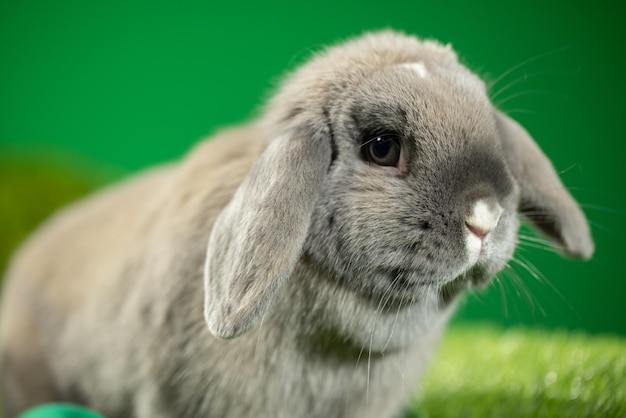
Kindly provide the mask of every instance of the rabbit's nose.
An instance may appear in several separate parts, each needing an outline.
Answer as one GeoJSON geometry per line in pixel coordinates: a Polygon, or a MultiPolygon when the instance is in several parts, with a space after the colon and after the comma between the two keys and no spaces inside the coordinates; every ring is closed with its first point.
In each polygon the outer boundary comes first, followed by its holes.
{"type": "Polygon", "coordinates": [[[497,225],[503,210],[501,206],[494,200],[482,199],[474,203],[470,214],[465,219],[465,224],[468,230],[474,235],[480,239],[483,240],[497,225]]]}

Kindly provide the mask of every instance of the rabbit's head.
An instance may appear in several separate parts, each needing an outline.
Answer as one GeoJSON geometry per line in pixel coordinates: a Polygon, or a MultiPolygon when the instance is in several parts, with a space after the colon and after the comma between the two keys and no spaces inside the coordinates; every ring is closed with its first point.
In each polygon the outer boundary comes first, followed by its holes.
{"type": "Polygon", "coordinates": [[[507,264],[515,249],[519,212],[542,214],[528,218],[566,254],[587,259],[594,252],[585,217],[561,183],[550,163],[523,128],[491,105],[483,82],[459,63],[451,48],[384,31],[330,49],[294,73],[270,104],[264,119],[274,138],[217,219],[209,241],[205,274],[205,315],[210,330],[217,336],[231,339],[256,324],[283,283],[290,278],[298,258],[303,257],[351,291],[366,299],[418,303],[422,296],[436,294],[444,306],[467,286],[484,284],[507,264]]]}

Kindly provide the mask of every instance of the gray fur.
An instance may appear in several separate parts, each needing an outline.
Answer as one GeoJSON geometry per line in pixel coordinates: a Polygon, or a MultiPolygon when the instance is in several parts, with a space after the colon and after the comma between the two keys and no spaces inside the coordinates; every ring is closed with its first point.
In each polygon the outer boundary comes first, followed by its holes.
{"type": "Polygon", "coordinates": [[[2,405],[8,418],[36,402],[62,400],[83,403],[112,417],[394,417],[406,406],[463,288],[486,284],[510,259],[515,248],[519,209],[532,206],[546,213],[537,224],[568,254],[588,258],[594,250],[585,217],[560,182],[550,163],[521,127],[491,106],[482,81],[460,64],[451,48],[391,32],[368,34],[327,50],[289,76],[259,119],[200,143],[182,162],[150,171],[66,208],[41,227],[16,254],[8,272],[2,307],[2,405]],[[498,223],[483,242],[478,261],[470,261],[466,221],[477,199],[504,209],[498,223]],[[374,136],[390,132],[400,138],[403,150],[397,167],[381,167],[363,160],[364,147],[374,136]],[[425,74],[402,64],[422,63],[425,74]]]}

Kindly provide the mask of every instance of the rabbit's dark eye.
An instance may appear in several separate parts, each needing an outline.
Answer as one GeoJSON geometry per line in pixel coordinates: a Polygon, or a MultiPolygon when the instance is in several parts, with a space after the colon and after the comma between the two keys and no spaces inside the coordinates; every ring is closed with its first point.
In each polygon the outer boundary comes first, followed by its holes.
{"type": "Polygon", "coordinates": [[[381,166],[397,166],[399,162],[401,153],[401,146],[399,138],[395,135],[387,134],[385,135],[380,135],[366,142],[363,146],[363,152],[366,160],[381,166]]]}

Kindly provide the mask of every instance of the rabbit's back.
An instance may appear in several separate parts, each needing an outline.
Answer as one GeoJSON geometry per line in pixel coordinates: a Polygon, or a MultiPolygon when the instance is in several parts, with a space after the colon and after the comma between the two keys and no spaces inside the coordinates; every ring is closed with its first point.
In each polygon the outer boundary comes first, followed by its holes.
{"type": "MultiPolygon", "coordinates": [[[[3,406],[10,417],[31,404],[55,400],[82,401],[80,393],[73,393],[71,380],[82,377],[71,375],[85,373],[84,367],[94,360],[88,357],[112,355],[117,347],[122,353],[138,328],[125,326],[133,312],[139,309],[136,291],[146,275],[146,265],[138,265],[136,256],[147,257],[181,241],[194,239],[200,231],[188,230],[196,225],[211,229],[213,214],[224,206],[262,148],[262,141],[255,141],[254,129],[241,128],[225,132],[211,140],[200,143],[180,164],[165,165],[148,171],[79,201],[61,210],[41,226],[16,253],[6,274],[0,316],[1,321],[3,406]],[[98,323],[118,324],[126,335],[109,331],[105,333],[98,323]],[[198,213],[198,205],[207,205],[203,219],[192,219],[204,214],[198,213]]],[[[93,384],[98,384],[98,370],[91,368],[93,384]]],[[[199,241],[198,253],[204,253],[206,243],[199,241]]],[[[131,365],[116,361],[107,365],[117,364],[120,369],[131,365]]],[[[122,387],[121,382],[111,382],[113,387],[122,387]]],[[[207,231],[202,231],[202,241],[206,240],[207,231]]],[[[161,277],[150,277],[151,280],[167,280],[161,277]]]]}
{"type": "MultiPolygon", "coordinates": [[[[113,287],[117,286],[119,264],[113,260],[123,260],[141,231],[142,218],[160,185],[171,176],[172,168],[163,167],[89,197],[62,210],[42,226],[25,244],[15,256],[5,278],[1,315],[3,380],[5,401],[19,395],[20,387],[25,386],[25,391],[32,391],[34,386],[40,386],[46,373],[54,374],[55,353],[63,342],[87,316],[87,311],[99,304],[98,299],[113,287]],[[22,363],[32,372],[32,377],[18,369],[22,363]],[[32,367],[33,362],[40,365],[40,371],[32,367]]],[[[58,392],[58,388],[40,387],[42,402],[50,393],[58,392]]],[[[90,345],[89,338],[84,338],[78,344],[90,345]]],[[[51,382],[59,379],[49,377],[51,382]]]]}

